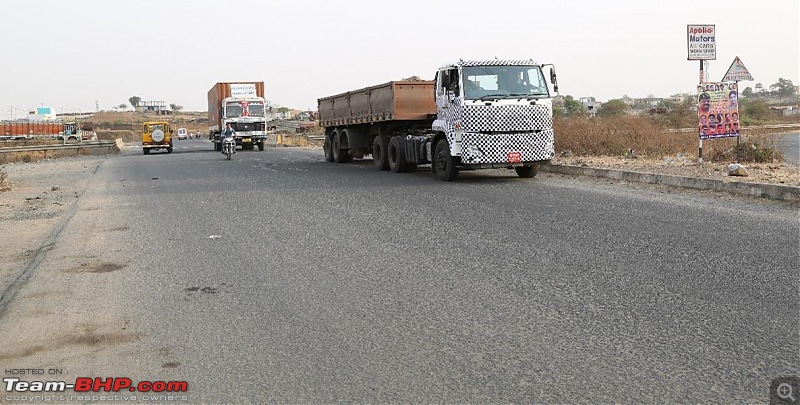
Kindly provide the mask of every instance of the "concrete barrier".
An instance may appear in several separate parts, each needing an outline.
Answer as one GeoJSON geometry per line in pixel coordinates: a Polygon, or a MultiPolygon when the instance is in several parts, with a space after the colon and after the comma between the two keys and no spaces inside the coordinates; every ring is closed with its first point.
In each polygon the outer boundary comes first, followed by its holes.
{"type": "Polygon", "coordinates": [[[580,176],[598,177],[633,182],[664,185],[668,186],[704,190],[710,190],[777,200],[792,201],[800,201],[800,187],[772,184],[755,183],[734,181],[728,182],[719,180],[640,172],[582,167],[566,165],[542,165],[540,170],[546,172],[580,176]]]}

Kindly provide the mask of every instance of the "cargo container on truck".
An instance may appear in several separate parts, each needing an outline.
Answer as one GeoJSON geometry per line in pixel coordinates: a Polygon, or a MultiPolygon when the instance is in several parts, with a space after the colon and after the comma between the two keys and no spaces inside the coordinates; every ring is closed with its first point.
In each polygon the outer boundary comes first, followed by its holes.
{"type": "Polygon", "coordinates": [[[327,161],[343,163],[371,154],[376,168],[398,173],[412,171],[419,165],[430,164],[435,177],[447,181],[455,180],[460,170],[490,168],[513,168],[520,177],[535,177],[541,163],[547,162],[554,156],[554,142],[551,85],[553,94],[557,94],[558,89],[554,65],[538,64],[530,60],[462,60],[439,68],[433,81],[395,81],[318,99],[320,125],[325,127],[324,153],[327,161]],[[548,69],[550,87],[544,73],[548,69]]]}
{"type": "Polygon", "coordinates": [[[24,139],[42,137],[48,137],[63,140],[81,140],[81,137],[78,124],[74,122],[54,121],[56,122],[44,121],[2,121],[0,124],[0,139],[24,139]]]}
{"type": "Polygon", "coordinates": [[[237,146],[241,146],[243,150],[252,150],[256,144],[260,150],[264,151],[264,143],[267,137],[266,126],[266,101],[264,97],[264,82],[218,82],[208,91],[208,104],[209,138],[214,144],[214,150],[221,151],[220,133],[229,122],[236,132],[236,140],[237,146]]]}

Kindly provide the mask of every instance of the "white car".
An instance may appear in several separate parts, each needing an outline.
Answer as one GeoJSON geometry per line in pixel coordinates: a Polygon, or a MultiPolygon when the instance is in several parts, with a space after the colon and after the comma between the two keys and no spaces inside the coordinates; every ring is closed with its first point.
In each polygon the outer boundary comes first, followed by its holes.
{"type": "Polygon", "coordinates": [[[179,128],[178,131],[178,139],[180,140],[184,140],[188,139],[188,133],[186,128],[179,128]]]}

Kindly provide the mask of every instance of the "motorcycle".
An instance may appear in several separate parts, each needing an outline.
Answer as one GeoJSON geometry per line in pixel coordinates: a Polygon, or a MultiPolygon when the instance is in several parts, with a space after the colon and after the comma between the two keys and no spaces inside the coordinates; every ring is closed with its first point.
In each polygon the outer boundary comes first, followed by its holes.
{"type": "Polygon", "coordinates": [[[235,140],[233,136],[228,136],[223,139],[222,150],[225,155],[227,160],[231,160],[232,154],[237,153],[235,152],[236,144],[235,140]]]}

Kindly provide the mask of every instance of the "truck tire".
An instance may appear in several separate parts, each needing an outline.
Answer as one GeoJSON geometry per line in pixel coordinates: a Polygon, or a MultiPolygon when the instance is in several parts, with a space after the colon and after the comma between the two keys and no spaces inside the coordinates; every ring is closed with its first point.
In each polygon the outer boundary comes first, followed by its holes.
{"type": "Polygon", "coordinates": [[[332,145],[334,161],[337,163],[347,163],[352,161],[353,157],[350,150],[341,148],[341,142],[342,132],[336,130],[333,139],[332,145]]]}
{"type": "Polygon", "coordinates": [[[534,164],[528,165],[515,167],[515,170],[519,177],[524,178],[532,178],[536,176],[539,170],[540,164],[534,164]]]}
{"type": "Polygon", "coordinates": [[[389,168],[393,173],[401,173],[409,171],[409,165],[406,160],[405,149],[405,144],[399,136],[395,136],[390,139],[387,151],[387,157],[389,168]]]}
{"type": "Polygon", "coordinates": [[[265,144],[263,139],[261,139],[257,144],[259,151],[264,151],[265,147],[265,144]]]}
{"type": "Polygon", "coordinates": [[[456,159],[450,155],[450,150],[449,145],[446,139],[441,139],[437,144],[435,149],[433,166],[435,164],[434,173],[438,179],[444,181],[452,181],[458,176],[459,170],[456,166],[456,159]]]}
{"type": "Polygon", "coordinates": [[[373,143],[373,149],[372,153],[374,166],[380,171],[384,171],[389,169],[388,155],[388,138],[384,136],[376,136],[373,143]]]}
{"type": "Polygon", "coordinates": [[[332,145],[332,135],[326,135],[323,146],[323,150],[325,155],[325,160],[328,162],[334,162],[334,159],[332,145]]]}
{"type": "Polygon", "coordinates": [[[143,154],[145,155],[149,155],[150,151],[150,149],[148,148],[143,148],[143,154]]]}
{"type": "Polygon", "coordinates": [[[216,142],[217,141],[212,141],[214,144],[214,150],[219,152],[219,151],[223,150],[221,148],[221,144],[216,142]]]}

